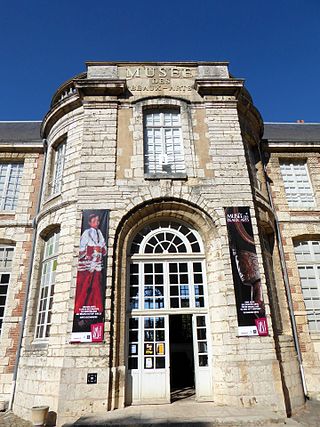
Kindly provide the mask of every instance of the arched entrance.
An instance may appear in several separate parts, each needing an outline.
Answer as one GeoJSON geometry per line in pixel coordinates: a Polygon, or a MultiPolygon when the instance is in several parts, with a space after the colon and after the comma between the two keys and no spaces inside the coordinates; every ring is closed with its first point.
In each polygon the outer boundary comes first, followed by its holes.
{"type": "Polygon", "coordinates": [[[194,389],[197,400],[206,400],[212,398],[212,379],[210,361],[210,334],[208,330],[209,323],[207,315],[208,311],[204,247],[200,236],[195,229],[182,221],[161,218],[145,224],[138,230],[129,244],[128,263],[127,340],[127,404],[170,403],[174,393],[185,388],[194,389]]]}

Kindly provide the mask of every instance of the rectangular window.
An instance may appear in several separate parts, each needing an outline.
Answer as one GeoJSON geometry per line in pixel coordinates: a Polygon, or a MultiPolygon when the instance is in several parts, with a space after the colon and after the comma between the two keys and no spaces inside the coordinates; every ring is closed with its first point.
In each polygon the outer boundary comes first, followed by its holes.
{"type": "Polygon", "coordinates": [[[6,163],[0,163],[0,187],[1,201],[0,210],[5,210],[12,211],[16,209],[19,193],[20,184],[23,171],[23,163],[12,163],[14,164],[6,163]]]}
{"type": "Polygon", "coordinates": [[[208,366],[208,350],[207,337],[206,324],[206,320],[205,316],[201,315],[197,315],[196,318],[196,336],[198,348],[198,361],[199,367],[203,367],[208,366]]]}
{"type": "Polygon", "coordinates": [[[313,192],[307,169],[307,165],[305,161],[301,162],[286,161],[280,163],[280,168],[284,184],[286,195],[287,200],[290,207],[296,207],[300,206],[305,207],[310,207],[314,206],[314,199],[313,192]]]}
{"type": "Polygon", "coordinates": [[[66,142],[59,144],[57,148],[53,150],[53,172],[51,184],[51,195],[54,195],[60,193],[62,185],[62,182],[64,166],[66,146],[66,142]]]}
{"type": "Polygon", "coordinates": [[[320,332],[320,241],[301,241],[295,244],[295,253],[297,261],[301,284],[308,320],[310,331],[320,332]]]}
{"type": "Polygon", "coordinates": [[[59,237],[59,232],[55,232],[46,240],[44,247],[44,254],[41,267],[41,274],[40,293],[38,311],[36,330],[36,338],[39,339],[48,338],[50,331],[52,306],[54,291],[55,280],[57,264],[59,237]]]}
{"type": "Polygon", "coordinates": [[[174,174],[185,173],[185,169],[183,148],[181,132],[181,127],[180,112],[176,110],[166,110],[164,111],[150,111],[145,114],[144,130],[145,146],[145,172],[148,174],[159,174],[170,175],[174,174]]]}
{"type": "Polygon", "coordinates": [[[159,309],[164,308],[164,288],[163,263],[145,263],[144,266],[144,309],[159,309]]]}
{"type": "Polygon", "coordinates": [[[144,348],[143,346],[144,361],[143,368],[148,370],[149,369],[165,369],[165,317],[144,317],[144,348]]]}
{"type": "Polygon", "coordinates": [[[135,317],[129,319],[129,352],[128,365],[128,369],[132,370],[133,369],[138,369],[138,353],[139,341],[138,337],[139,327],[139,318],[135,317]]]}
{"type": "Polygon", "coordinates": [[[188,266],[188,262],[181,262],[179,263],[169,263],[169,272],[170,294],[170,308],[184,308],[190,306],[190,291],[189,287],[188,266]]]}
{"type": "Polygon", "coordinates": [[[14,248],[12,247],[0,246],[0,333],[1,335],[2,325],[3,321],[7,295],[10,278],[14,248]]]}

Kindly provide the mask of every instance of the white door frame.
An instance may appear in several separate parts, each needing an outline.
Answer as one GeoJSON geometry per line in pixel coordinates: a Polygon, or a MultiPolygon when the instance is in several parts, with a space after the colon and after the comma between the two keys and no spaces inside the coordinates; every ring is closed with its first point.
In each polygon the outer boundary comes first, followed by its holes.
{"type": "MultiPolygon", "coordinates": [[[[188,254],[189,255],[175,254],[169,258],[167,254],[151,255],[133,255],[129,263],[138,264],[139,288],[139,297],[138,309],[127,310],[127,347],[126,359],[128,364],[129,350],[129,317],[139,318],[138,345],[138,369],[130,370],[127,363],[126,400],[127,404],[139,404],[170,403],[170,366],[169,315],[185,314],[192,315],[192,325],[195,379],[196,399],[200,401],[205,400],[212,400],[212,378],[210,334],[208,312],[208,297],[204,255],[188,254]],[[142,322],[145,317],[165,317],[165,369],[145,369],[144,340],[144,329],[142,322]],[[143,265],[163,263],[164,308],[156,309],[144,309],[144,276],[143,265]],[[190,307],[170,308],[169,263],[187,263],[190,307]],[[204,316],[206,320],[207,350],[208,366],[199,366],[199,359],[196,320],[197,316],[204,316]],[[193,286],[192,269],[195,262],[201,263],[201,271],[203,280],[204,298],[204,307],[195,307],[195,286],[193,286]],[[157,388],[162,383],[163,392],[156,393],[151,387],[157,388]],[[150,395],[144,393],[145,387],[149,387],[150,383],[150,395]]],[[[130,307],[130,296],[128,295],[127,307],[130,307]]]]}

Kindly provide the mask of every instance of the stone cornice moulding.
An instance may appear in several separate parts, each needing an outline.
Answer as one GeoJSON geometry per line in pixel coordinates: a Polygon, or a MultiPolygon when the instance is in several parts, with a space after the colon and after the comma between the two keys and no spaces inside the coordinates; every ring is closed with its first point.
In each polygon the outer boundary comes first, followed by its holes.
{"type": "Polygon", "coordinates": [[[127,88],[126,84],[126,80],[120,79],[88,79],[84,80],[75,80],[75,86],[78,92],[81,99],[88,96],[118,96],[124,94],[127,88]]]}
{"type": "Polygon", "coordinates": [[[232,96],[237,98],[244,84],[244,79],[196,79],[194,87],[197,92],[202,96],[209,95],[232,96]]]}
{"type": "Polygon", "coordinates": [[[264,145],[264,150],[268,152],[293,152],[297,153],[301,152],[302,154],[306,152],[318,152],[320,149],[320,141],[285,141],[287,140],[279,141],[272,141],[264,139],[262,141],[264,145]]]}
{"type": "Polygon", "coordinates": [[[0,144],[1,152],[20,153],[43,153],[44,151],[43,144],[42,140],[41,142],[37,141],[31,142],[32,141],[26,142],[20,142],[0,141],[0,144]]]}

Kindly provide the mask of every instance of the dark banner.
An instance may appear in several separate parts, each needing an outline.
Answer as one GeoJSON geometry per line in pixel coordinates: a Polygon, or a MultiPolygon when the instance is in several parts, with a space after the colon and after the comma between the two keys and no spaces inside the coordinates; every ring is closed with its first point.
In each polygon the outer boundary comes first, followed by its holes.
{"type": "Polygon", "coordinates": [[[109,210],[84,210],[82,214],[82,220],[80,244],[78,266],[73,324],[71,342],[99,342],[103,341],[104,333],[104,303],[105,297],[106,275],[107,235],[109,214],[109,210]]]}
{"type": "Polygon", "coordinates": [[[268,328],[265,316],[265,310],[262,293],[261,280],[253,234],[250,212],[249,207],[230,207],[225,209],[226,221],[227,225],[234,286],[237,310],[239,336],[255,336],[259,335],[263,336],[268,335],[268,328]]]}

